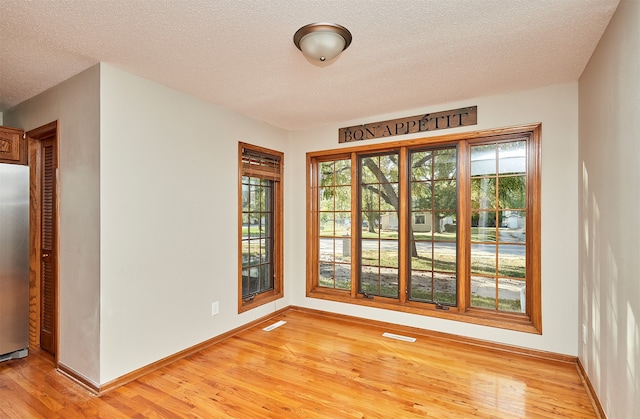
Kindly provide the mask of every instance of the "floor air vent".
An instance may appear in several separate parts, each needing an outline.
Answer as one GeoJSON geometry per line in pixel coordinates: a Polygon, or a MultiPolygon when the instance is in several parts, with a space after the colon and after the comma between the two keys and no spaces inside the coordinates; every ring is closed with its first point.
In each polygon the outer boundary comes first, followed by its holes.
{"type": "Polygon", "coordinates": [[[386,332],[382,334],[384,335],[382,336],[398,340],[409,342],[415,342],[416,340],[416,338],[409,337],[401,335],[386,332]]]}
{"type": "Polygon", "coordinates": [[[262,329],[265,331],[270,331],[287,323],[285,322],[287,321],[282,321],[282,320],[264,328],[262,329]]]}

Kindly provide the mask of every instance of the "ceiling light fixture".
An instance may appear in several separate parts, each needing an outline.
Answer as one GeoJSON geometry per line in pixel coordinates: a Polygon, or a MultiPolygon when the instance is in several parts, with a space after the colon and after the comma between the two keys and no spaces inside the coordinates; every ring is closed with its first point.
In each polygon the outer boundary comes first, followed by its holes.
{"type": "Polygon", "coordinates": [[[322,63],[330,61],[336,57],[349,46],[352,40],[352,35],[345,27],[336,24],[324,22],[314,23],[301,27],[294,35],[293,41],[297,48],[302,51],[305,57],[311,61],[322,63]]]}

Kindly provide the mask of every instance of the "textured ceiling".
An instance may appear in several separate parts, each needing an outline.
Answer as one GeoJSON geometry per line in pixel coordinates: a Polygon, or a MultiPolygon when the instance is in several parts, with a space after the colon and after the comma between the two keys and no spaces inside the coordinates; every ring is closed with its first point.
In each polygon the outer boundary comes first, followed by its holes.
{"type": "Polygon", "coordinates": [[[0,111],[4,111],[101,61],[287,130],[303,129],[462,99],[578,80],[617,5],[619,0],[301,0],[297,1],[271,0],[86,0],[52,1],[0,0],[0,111]],[[308,62],[292,43],[292,36],[299,27],[317,21],[330,21],[346,26],[353,34],[353,44],[329,66],[317,67],[308,62]]]}

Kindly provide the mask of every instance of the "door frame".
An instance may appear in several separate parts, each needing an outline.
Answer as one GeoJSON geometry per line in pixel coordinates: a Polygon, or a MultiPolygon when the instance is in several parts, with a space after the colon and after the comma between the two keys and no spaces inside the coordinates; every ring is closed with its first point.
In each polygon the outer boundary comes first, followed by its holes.
{"type": "MultiPolygon", "coordinates": [[[[30,250],[29,254],[30,264],[30,274],[29,343],[31,348],[40,348],[41,311],[41,242],[42,232],[41,207],[42,176],[41,157],[42,151],[41,140],[50,139],[54,140],[57,154],[56,158],[59,163],[59,139],[58,120],[26,132],[28,151],[28,162],[30,170],[30,225],[29,230],[30,250]]],[[[53,318],[53,334],[55,353],[55,365],[58,366],[59,340],[59,258],[55,257],[54,268],[56,283],[54,287],[54,296],[55,306],[53,318]]],[[[56,234],[54,238],[56,249],[59,256],[59,222],[60,194],[58,170],[55,177],[56,198],[56,217],[54,221],[56,234]]]]}

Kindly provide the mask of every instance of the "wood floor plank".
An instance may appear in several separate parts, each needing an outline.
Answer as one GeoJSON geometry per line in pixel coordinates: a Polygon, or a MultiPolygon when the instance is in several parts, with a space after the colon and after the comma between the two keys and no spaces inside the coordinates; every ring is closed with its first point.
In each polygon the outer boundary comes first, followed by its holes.
{"type": "Polygon", "coordinates": [[[402,333],[384,327],[301,311],[292,310],[155,371],[99,397],[92,396],[83,388],[55,371],[51,357],[43,351],[32,351],[28,358],[0,363],[0,417],[15,418],[266,418],[416,418],[420,417],[539,418],[595,418],[595,412],[574,365],[568,362],[528,356],[447,339],[421,336],[413,343],[384,338],[382,332],[402,333]],[[286,324],[269,332],[261,329],[279,320],[286,320],[286,324]]]}

